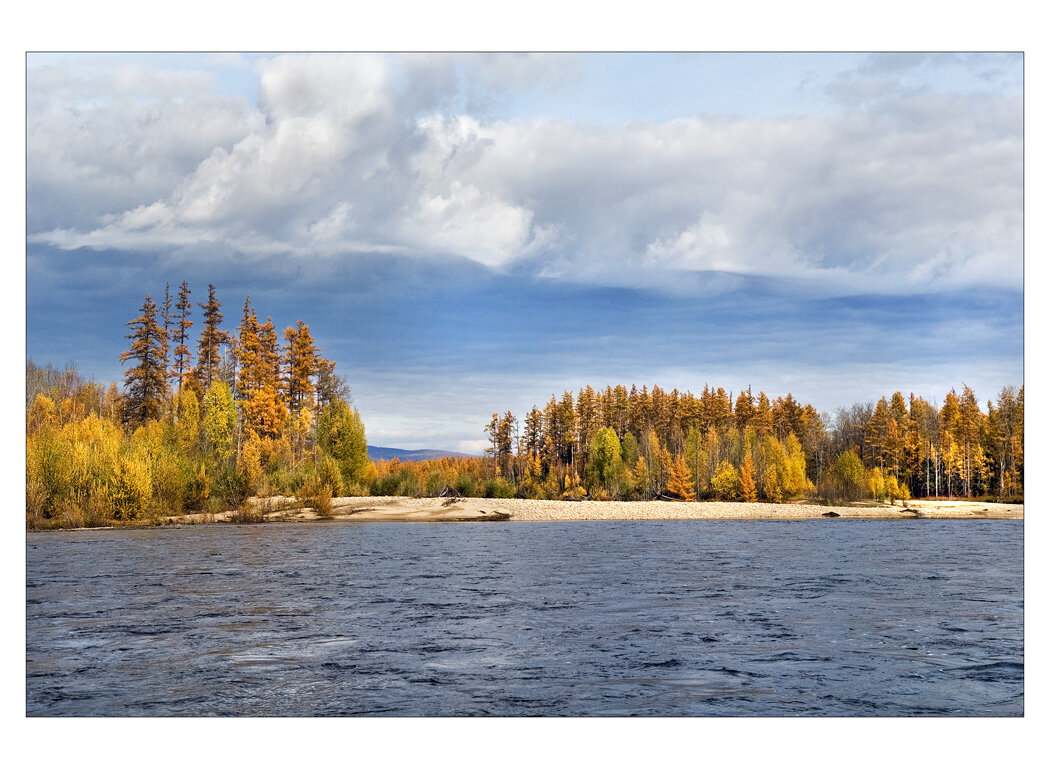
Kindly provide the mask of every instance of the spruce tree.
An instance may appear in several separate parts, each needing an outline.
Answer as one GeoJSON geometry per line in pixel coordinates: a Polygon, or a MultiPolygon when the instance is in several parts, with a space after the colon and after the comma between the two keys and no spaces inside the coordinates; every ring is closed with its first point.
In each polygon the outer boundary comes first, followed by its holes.
{"type": "Polygon", "coordinates": [[[125,374],[126,396],[124,402],[124,421],[135,426],[161,416],[166,389],[167,369],[165,358],[167,343],[164,328],[157,323],[157,306],[148,294],[142,306],[141,315],[126,324],[133,330],[125,337],[131,340],[130,348],[120,355],[121,362],[133,361],[135,365],[125,374]]]}
{"type": "Polygon", "coordinates": [[[222,344],[229,344],[230,340],[228,334],[219,328],[224,318],[221,309],[221,303],[215,298],[215,288],[213,284],[208,285],[208,301],[197,305],[203,309],[203,326],[198,345],[198,373],[201,384],[206,391],[218,376],[222,361],[220,352],[222,344]]]}

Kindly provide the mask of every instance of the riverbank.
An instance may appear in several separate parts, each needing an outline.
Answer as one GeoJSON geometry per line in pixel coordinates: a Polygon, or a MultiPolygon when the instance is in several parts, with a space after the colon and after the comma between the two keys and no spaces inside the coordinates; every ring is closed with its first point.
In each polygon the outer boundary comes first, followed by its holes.
{"type": "Polygon", "coordinates": [[[842,505],[828,506],[804,502],[787,503],[633,501],[573,501],[473,498],[343,497],[332,499],[332,512],[324,517],[311,508],[302,508],[294,498],[252,498],[244,511],[233,511],[212,515],[172,516],[164,521],[170,524],[249,521],[300,521],[325,520],[374,522],[565,521],[608,520],[800,520],[820,518],[861,519],[1024,519],[1024,505],[958,500],[913,500],[891,504],[842,505]]]}

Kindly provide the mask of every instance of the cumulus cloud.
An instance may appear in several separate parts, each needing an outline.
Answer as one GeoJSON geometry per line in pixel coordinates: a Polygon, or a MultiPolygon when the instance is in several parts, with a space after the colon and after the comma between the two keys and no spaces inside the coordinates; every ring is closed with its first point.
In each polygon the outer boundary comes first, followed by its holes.
{"type": "MultiPolygon", "coordinates": [[[[31,71],[29,86],[29,240],[59,246],[163,251],[208,243],[251,256],[285,255],[305,261],[347,253],[447,255],[502,269],[507,267],[605,284],[661,286],[681,273],[729,273],[807,283],[829,293],[926,291],[989,284],[1016,289],[1021,283],[1022,134],[1020,97],[973,93],[937,93],[905,83],[900,73],[930,66],[928,58],[875,60],[832,83],[829,90],[852,109],[822,116],[732,119],[688,117],[664,123],[638,122],[600,128],[551,118],[506,120],[486,114],[504,89],[553,82],[559,66],[580,61],[555,57],[317,56],[272,57],[257,62],[258,104],[221,94],[207,73],[112,69],[90,79],[57,67],[31,71]]],[[[994,66],[978,74],[994,81],[994,66]]]]}

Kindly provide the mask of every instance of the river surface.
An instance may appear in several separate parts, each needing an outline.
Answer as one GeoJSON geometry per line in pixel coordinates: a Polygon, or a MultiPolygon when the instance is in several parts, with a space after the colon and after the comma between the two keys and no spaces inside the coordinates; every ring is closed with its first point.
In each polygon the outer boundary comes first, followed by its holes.
{"type": "Polygon", "coordinates": [[[713,521],[419,524],[326,523],[27,533],[26,711],[28,715],[115,716],[548,716],[1023,716],[1023,521],[713,521]]]}

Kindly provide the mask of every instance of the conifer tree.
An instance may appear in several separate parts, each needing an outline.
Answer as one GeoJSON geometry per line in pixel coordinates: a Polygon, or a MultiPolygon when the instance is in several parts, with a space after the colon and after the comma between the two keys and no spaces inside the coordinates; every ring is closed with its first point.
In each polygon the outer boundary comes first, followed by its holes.
{"type": "Polygon", "coordinates": [[[176,345],[172,353],[173,361],[171,373],[178,381],[177,390],[181,394],[184,380],[191,367],[192,354],[188,345],[188,330],[194,323],[188,318],[192,304],[189,299],[190,289],[187,282],[183,281],[180,287],[177,301],[175,305],[177,313],[173,327],[172,340],[176,345]]]}
{"type": "Polygon", "coordinates": [[[167,368],[165,362],[166,340],[163,328],[157,321],[157,306],[148,294],[142,306],[141,315],[126,324],[133,330],[124,337],[131,340],[129,349],[120,355],[121,362],[134,361],[134,366],[125,373],[126,396],[124,402],[124,422],[137,425],[161,416],[166,388],[167,368]]]}
{"type": "Polygon", "coordinates": [[[324,453],[334,458],[339,465],[344,487],[349,489],[361,481],[369,461],[367,455],[367,446],[364,425],[358,412],[342,400],[336,400],[324,407],[318,418],[317,435],[318,446],[324,453]]]}
{"type": "Polygon", "coordinates": [[[237,391],[241,400],[247,399],[264,384],[265,375],[261,373],[264,365],[259,340],[259,326],[256,314],[250,303],[250,297],[246,297],[243,308],[242,320],[237,329],[236,354],[238,362],[237,381],[237,391]]]}
{"type": "Polygon", "coordinates": [[[221,346],[230,342],[229,335],[219,328],[224,318],[221,309],[221,303],[215,298],[215,287],[212,283],[208,285],[208,301],[197,305],[203,309],[203,326],[198,345],[198,371],[201,384],[206,391],[218,375],[222,361],[221,354],[221,346]]]}
{"type": "Polygon", "coordinates": [[[737,429],[741,432],[749,426],[755,414],[754,400],[751,394],[750,385],[746,391],[741,391],[737,398],[734,408],[734,416],[737,429]]]}
{"type": "Polygon", "coordinates": [[[271,385],[277,390],[281,390],[281,362],[282,358],[279,346],[277,333],[271,318],[267,317],[266,322],[260,326],[258,333],[260,357],[260,365],[259,378],[263,385],[271,385]]]}
{"type": "Polygon", "coordinates": [[[753,502],[757,501],[757,491],[754,476],[754,467],[752,457],[750,451],[745,451],[743,463],[741,467],[740,475],[741,493],[745,502],[753,502]]]}
{"type": "Polygon", "coordinates": [[[695,497],[695,492],[689,469],[687,467],[683,457],[680,454],[673,463],[670,478],[668,484],[668,491],[672,494],[686,501],[694,501],[695,497]]]}
{"type": "Polygon", "coordinates": [[[318,355],[317,362],[317,384],[316,391],[318,408],[322,408],[338,400],[348,403],[352,403],[351,391],[349,386],[343,378],[335,374],[335,368],[336,362],[328,360],[318,355]]]}
{"type": "Polygon", "coordinates": [[[315,390],[312,377],[318,374],[319,357],[308,326],[300,319],[294,328],[289,327],[284,330],[284,337],[287,343],[285,355],[285,386],[289,410],[297,416],[303,408],[311,405],[315,390]]]}
{"type": "Polygon", "coordinates": [[[169,354],[170,342],[173,338],[172,329],[172,300],[170,292],[170,284],[166,283],[163,303],[160,307],[161,324],[164,332],[165,341],[164,346],[164,354],[163,358],[166,371],[169,363],[169,354]]]}

